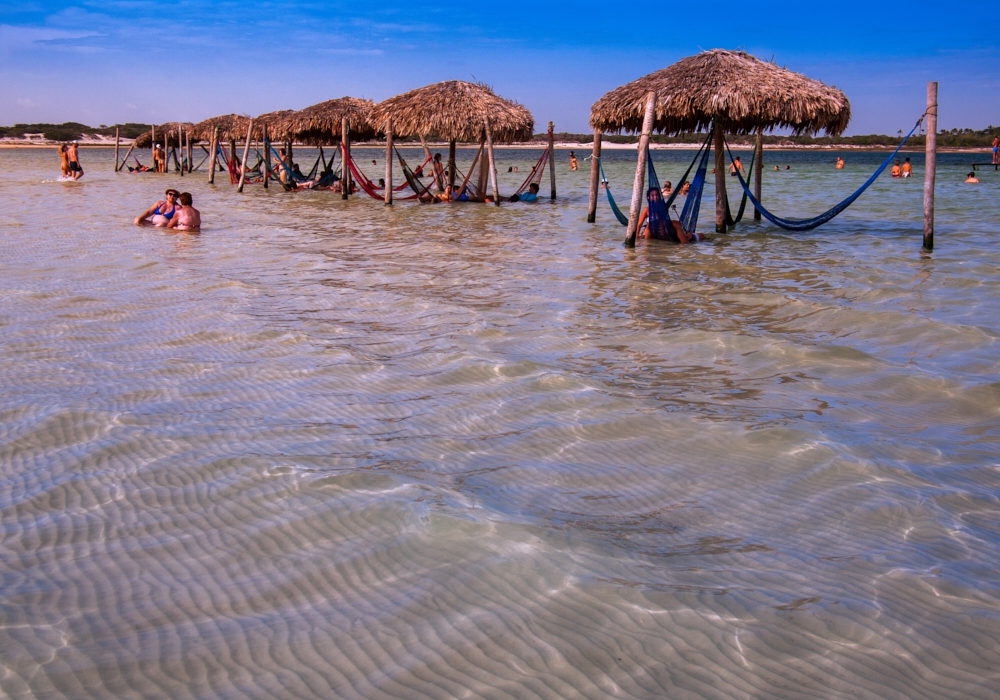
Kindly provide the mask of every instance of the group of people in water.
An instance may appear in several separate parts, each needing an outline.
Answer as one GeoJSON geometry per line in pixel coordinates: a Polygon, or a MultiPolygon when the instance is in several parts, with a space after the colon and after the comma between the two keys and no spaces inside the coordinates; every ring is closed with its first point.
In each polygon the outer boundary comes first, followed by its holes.
{"type": "Polygon", "coordinates": [[[61,163],[61,171],[63,179],[78,180],[85,174],[80,164],[78,142],[75,140],[70,143],[61,145],[59,151],[61,163]]]}
{"type": "Polygon", "coordinates": [[[165,199],[155,203],[142,214],[134,219],[134,224],[138,226],[151,226],[188,231],[200,231],[201,217],[199,210],[193,207],[193,200],[191,194],[187,192],[181,193],[171,187],[165,191],[165,199]]]}

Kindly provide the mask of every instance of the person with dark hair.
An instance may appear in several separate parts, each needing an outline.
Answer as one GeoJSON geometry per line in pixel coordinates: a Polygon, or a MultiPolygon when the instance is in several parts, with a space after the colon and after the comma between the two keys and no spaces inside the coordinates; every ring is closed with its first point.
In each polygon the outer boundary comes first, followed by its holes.
{"type": "Polygon", "coordinates": [[[741,160],[740,156],[736,156],[734,160],[728,168],[728,170],[731,176],[736,176],[741,172],[745,177],[746,172],[741,160]]]}
{"type": "Polygon", "coordinates": [[[192,206],[193,200],[190,193],[186,192],[180,194],[179,201],[181,206],[171,219],[168,228],[191,231],[199,231],[201,223],[200,212],[192,206]]]}
{"type": "Polygon", "coordinates": [[[65,179],[71,177],[71,174],[69,168],[69,162],[67,153],[68,149],[67,144],[64,143],[60,146],[59,151],[61,163],[61,177],[65,179]]]}
{"type": "Polygon", "coordinates": [[[435,183],[439,190],[443,190],[444,186],[444,166],[443,166],[441,153],[434,153],[434,156],[432,162],[432,171],[435,183]]]}
{"type": "Polygon", "coordinates": [[[520,195],[520,201],[527,202],[536,202],[538,198],[539,186],[537,183],[530,183],[526,192],[520,195]]]}
{"type": "Polygon", "coordinates": [[[912,176],[912,166],[910,157],[906,157],[901,169],[903,179],[904,178],[908,178],[912,176]]]}
{"type": "Polygon", "coordinates": [[[572,171],[577,171],[579,166],[578,165],[578,160],[573,151],[570,151],[569,159],[570,169],[572,171]]]}
{"type": "Polygon", "coordinates": [[[662,240],[678,243],[688,243],[703,240],[703,236],[695,232],[687,232],[680,221],[669,218],[666,213],[661,190],[654,187],[648,190],[647,199],[649,203],[640,214],[636,230],[641,232],[645,223],[644,238],[662,240]],[[661,216],[650,217],[650,206],[663,207],[661,216]]]}
{"type": "Polygon", "coordinates": [[[67,151],[67,155],[69,163],[69,169],[71,176],[75,181],[79,179],[85,174],[79,162],[78,143],[75,139],[69,146],[67,151]]]}
{"type": "Polygon", "coordinates": [[[168,188],[165,193],[165,200],[157,202],[141,215],[134,219],[134,225],[151,225],[159,227],[166,227],[177,210],[177,199],[179,195],[178,191],[172,188],[168,188]]]}
{"type": "Polygon", "coordinates": [[[976,176],[975,172],[969,172],[965,183],[972,184],[979,184],[980,180],[976,176]]]}
{"type": "Polygon", "coordinates": [[[166,164],[165,153],[160,144],[156,143],[153,150],[152,156],[154,172],[160,173],[161,172],[166,172],[166,164]]]}
{"type": "Polygon", "coordinates": [[[891,169],[891,178],[902,178],[902,170],[899,159],[897,159],[891,169]]]}

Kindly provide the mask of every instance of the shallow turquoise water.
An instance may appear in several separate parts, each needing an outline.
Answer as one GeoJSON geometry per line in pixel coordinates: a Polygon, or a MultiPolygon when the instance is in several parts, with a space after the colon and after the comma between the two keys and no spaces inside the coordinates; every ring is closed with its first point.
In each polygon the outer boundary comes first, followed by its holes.
{"type": "MultiPolygon", "coordinates": [[[[961,184],[971,155],[941,155],[936,250],[920,250],[922,169],[910,182],[883,178],[840,218],[810,234],[788,234],[748,220],[732,233],[692,247],[642,243],[629,251],[603,200],[595,226],[585,223],[588,167],[570,174],[559,152],[559,200],[512,206],[381,204],[361,198],[208,185],[203,176],[113,174],[110,151],[85,151],[83,181],[55,183],[54,151],[2,150],[0,159],[0,692],[12,697],[346,698],[937,698],[1000,697],[1000,530],[998,408],[1000,174],[984,172],[979,187],[961,184]],[[168,186],[190,190],[206,221],[198,236],[132,227],[130,222],[168,186]]],[[[848,170],[834,172],[830,153],[767,153],[792,171],[765,171],[765,201],[784,216],[811,216],[842,198],[867,177],[884,155],[847,153],[848,170]]],[[[615,195],[626,201],[635,154],[608,151],[604,159],[615,195]]],[[[501,151],[501,190],[512,191],[538,152],[501,151]]],[[[691,153],[657,151],[660,179],[678,179],[691,153]]],[[[356,149],[357,160],[382,166],[383,151],[356,149]]],[[[711,229],[711,183],[700,228],[711,229]]]]}

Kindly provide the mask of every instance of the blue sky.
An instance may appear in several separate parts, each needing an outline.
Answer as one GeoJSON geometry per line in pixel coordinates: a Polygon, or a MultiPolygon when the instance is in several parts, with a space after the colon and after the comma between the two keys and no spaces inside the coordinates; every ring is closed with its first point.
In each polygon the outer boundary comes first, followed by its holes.
{"type": "Polygon", "coordinates": [[[160,2],[143,0],[63,2],[0,2],[0,123],[77,121],[94,125],[121,122],[195,121],[230,112],[257,114],[277,109],[301,108],[329,98],[350,95],[379,100],[422,85],[448,79],[480,80],[531,108],[539,131],[552,119],[559,131],[586,132],[590,105],[606,91],[706,48],[740,48],[843,89],[853,104],[849,134],[906,132],[923,110],[927,80],[940,81],[941,128],[1000,125],[1000,17],[995,4],[973,0],[956,6],[941,2],[812,4],[735,2],[693,3],[550,2],[533,4],[355,2],[160,2]]]}

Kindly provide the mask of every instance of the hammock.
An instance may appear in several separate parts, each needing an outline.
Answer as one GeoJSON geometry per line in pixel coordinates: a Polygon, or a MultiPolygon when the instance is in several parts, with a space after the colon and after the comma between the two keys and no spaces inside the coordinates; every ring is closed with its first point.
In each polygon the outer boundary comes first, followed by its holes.
{"type": "Polygon", "coordinates": [[[431,178],[426,186],[420,183],[415,174],[409,167],[399,151],[395,147],[393,148],[402,169],[406,183],[414,190],[415,194],[402,199],[412,199],[416,198],[423,201],[423,198],[435,183],[435,178],[431,178]]]}
{"type": "Polygon", "coordinates": [[[520,195],[527,191],[531,183],[540,185],[543,172],[549,158],[549,150],[545,149],[536,164],[531,171],[520,187],[516,190],[515,194],[520,195]]]}
{"type": "MultiPolygon", "coordinates": [[[[857,190],[844,200],[825,212],[810,219],[784,219],[776,216],[764,208],[760,202],[752,193],[741,175],[737,172],[740,183],[749,199],[763,216],[777,226],[786,230],[802,232],[811,230],[831,220],[849,206],[874,182],[890,163],[903,146],[921,124],[923,116],[921,117],[895,150],[889,156],[867,181],[857,190]]],[[[732,161],[732,155],[727,143],[727,151],[732,161]]]]}
{"type": "Polygon", "coordinates": [[[611,192],[608,180],[603,170],[603,166],[600,157],[596,157],[600,170],[602,183],[604,184],[610,207],[621,225],[626,226],[628,225],[628,217],[619,209],[611,192]]]}
{"type": "MultiPolygon", "coordinates": [[[[744,215],[748,198],[747,193],[744,191],[739,210],[735,218],[732,217],[727,194],[725,202],[725,222],[728,227],[732,227],[741,221],[744,215]]],[[[752,175],[755,164],[755,158],[751,158],[750,166],[747,170],[746,178],[748,182],[752,175]]],[[[755,142],[754,153],[756,153],[757,144],[755,142]]],[[[762,135],[758,134],[757,138],[758,142],[762,135]]]]}
{"type": "MultiPolygon", "coordinates": [[[[380,187],[368,178],[360,169],[356,164],[353,158],[348,155],[347,160],[350,170],[359,186],[366,194],[374,199],[380,200],[384,200],[384,186],[380,187]]],[[[415,189],[408,176],[405,182],[399,186],[393,188],[393,192],[398,192],[408,187],[419,193],[398,198],[397,201],[404,201],[414,199],[423,194],[427,189],[418,183],[415,189]]],[[[422,168],[430,160],[428,157],[420,167],[422,168]]],[[[402,159],[394,146],[393,149],[402,162],[402,159]]],[[[416,181],[415,175],[410,170],[410,176],[416,181]]]]}
{"type": "MultiPolygon", "coordinates": [[[[669,211],[681,188],[676,188],[665,202],[662,196],[662,192],[652,159],[651,152],[647,151],[647,162],[649,185],[647,192],[648,218],[648,226],[653,238],[681,242],[670,218],[669,211]]],[[[710,151],[707,140],[705,144],[699,151],[701,158],[679,219],[683,230],[692,234],[696,232],[710,151]]],[[[685,179],[691,168],[689,167],[685,179]]]]}

